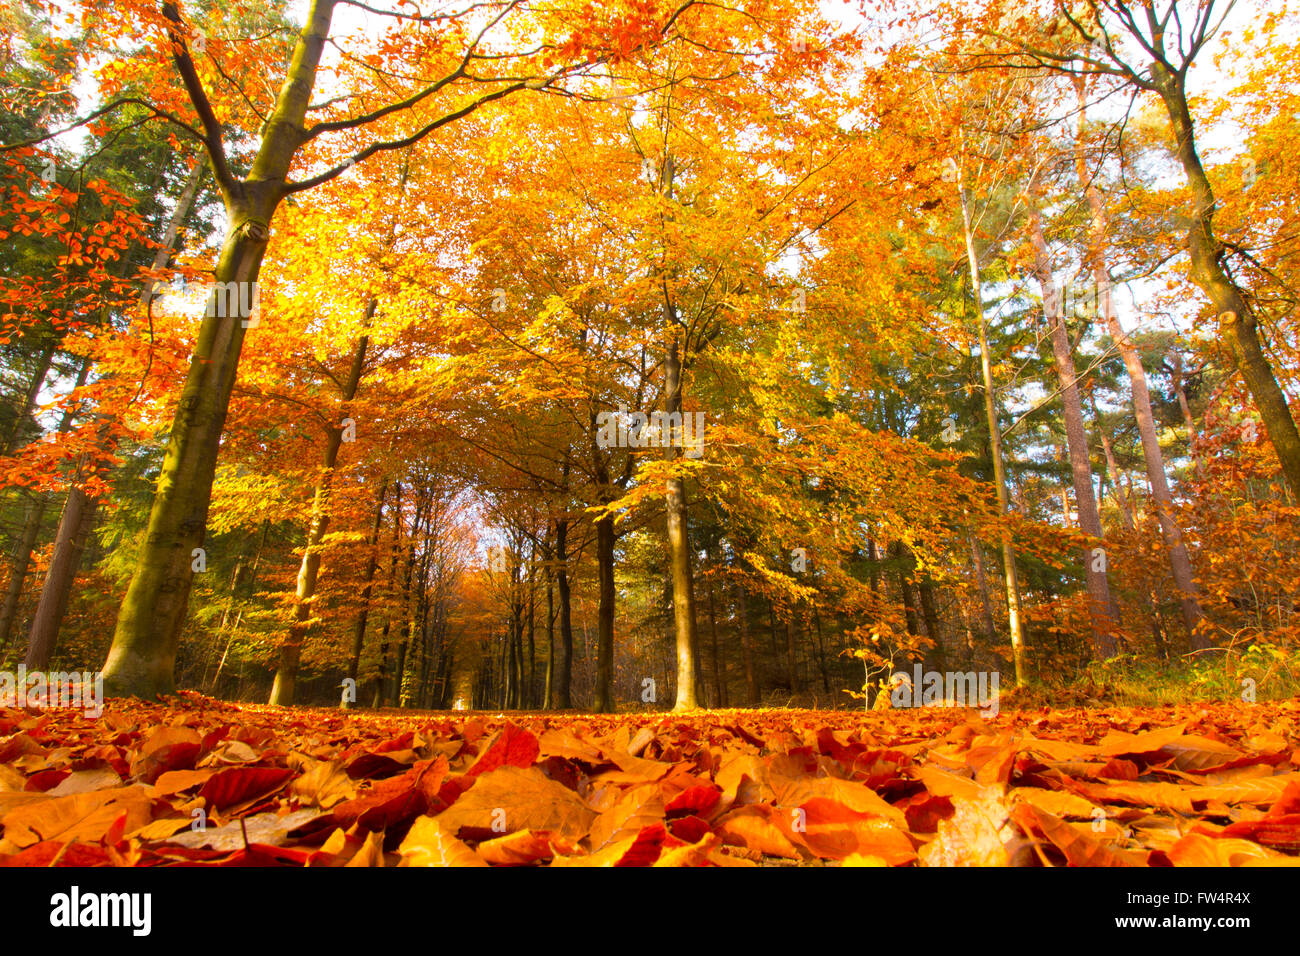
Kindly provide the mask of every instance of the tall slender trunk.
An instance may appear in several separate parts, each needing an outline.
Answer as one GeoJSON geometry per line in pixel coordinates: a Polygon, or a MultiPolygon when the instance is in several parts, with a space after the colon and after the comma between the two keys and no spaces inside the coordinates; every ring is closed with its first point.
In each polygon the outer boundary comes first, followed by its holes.
{"type": "Polygon", "coordinates": [[[920,601],[922,616],[928,636],[934,645],[929,655],[930,669],[941,672],[947,671],[947,659],[934,600],[934,588],[929,579],[923,578],[918,584],[917,589],[920,601]]]}
{"type": "MultiPolygon", "coordinates": [[[[402,507],[402,488],[400,482],[394,482],[394,509],[393,534],[390,557],[388,579],[386,590],[391,600],[394,594],[401,554],[401,543],[404,527],[404,521],[402,507]]],[[[377,708],[383,706],[390,645],[389,639],[394,611],[390,606],[385,614],[380,636],[380,650],[377,665],[377,673],[373,682],[372,707],[377,708]]]]}
{"type": "Polygon", "coordinates": [[[980,544],[973,535],[968,535],[968,541],[971,553],[973,574],[980,599],[980,623],[985,641],[990,645],[994,644],[996,633],[996,627],[992,611],[992,602],[980,544]]]}
{"type": "MultiPolygon", "coordinates": [[[[669,555],[672,574],[674,618],[677,670],[676,711],[697,708],[698,704],[696,681],[697,670],[696,661],[697,638],[693,586],[692,557],[689,544],[688,515],[684,480],[679,476],[668,478],[666,503],[669,555]]],[[[682,416],[682,371],[677,337],[674,332],[667,350],[665,366],[665,409],[671,422],[682,416]]],[[[675,318],[671,305],[665,302],[665,316],[675,318]]],[[[685,452],[685,448],[674,448],[674,456],[679,457],[685,452]]]]}
{"type": "Polygon", "coordinates": [[[557,588],[559,600],[560,652],[555,674],[554,706],[558,711],[571,709],[571,674],[573,654],[573,634],[571,616],[571,599],[567,563],[567,540],[568,520],[559,520],[556,524],[556,534],[557,588]]]}
{"type": "MultiPolygon", "coordinates": [[[[36,540],[39,534],[41,521],[48,506],[48,499],[42,496],[33,501],[28,511],[13,559],[13,565],[3,605],[0,609],[0,649],[6,647],[11,635],[36,540]]],[[[56,433],[67,433],[74,423],[75,409],[69,406],[64,412],[56,429],[56,433]]],[[[87,380],[91,366],[90,358],[84,358],[81,363],[73,391],[83,386],[87,380]]],[[[68,561],[69,555],[59,556],[56,536],[56,552],[52,561],[59,560],[68,561]]]]}
{"type": "Polygon", "coordinates": [[[29,499],[25,515],[24,524],[14,550],[10,575],[0,613],[0,653],[6,649],[10,641],[33,551],[48,502],[44,495],[29,499]]]}
{"type": "Polygon", "coordinates": [[[551,710],[554,706],[555,672],[555,618],[554,595],[554,576],[553,569],[548,562],[546,570],[546,589],[547,609],[546,622],[547,658],[545,674],[544,709],[551,710]]]}
{"type": "Polygon", "coordinates": [[[58,632],[62,622],[97,506],[79,487],[74,486],[68,494],[54,543],[54,550],[29,633],[28,648],[25,665],[29,670],[46,670],[56,646],[58,632]]]}
{"type": "MultiPolygon", "coordinates": [[[[1174,581],[1180,593],[1180,610],[1193,650],[1209,648],[1209,638],[1198,625],[1203,617],[1189,556],[1180,530],[1174,519],[1172,499],[1153,414],[1145,369],[1134,343],[1120,325],[1112,303],[1109,273],[1105,265],[1104,250],[1109,222],[1102,198],[1095,184],[1085,188],[1091,219],[1089,256],[1096,293],[1097,306],[1128,370],[1134,413],[1138,426],[1148,478],[1174,581]]],[[[1296,440],[1296,475],[1287,470],[1286,452],[1290,436],[1296,436],[1295,423],[1281,398],[1285,426],[1276,420],[1270,433],[1294,493],[1300,490],[1300,436],[1296,440]]],[[[1192,229],[1193,272],[1208,276],[1197,262],[1197,251],[1203,240],[1213,241],[1212,209],[1205,207],[1200,230],[1192,229]]],[[[1190,115],[1185,116],[1187,142],[1180,144],[1180,155],[1196,196],[1193,168],[1200,169],[1191,135],[1190,115]]],[[[1075,165],[1082,182],[1090,182],[1082,144],[1084,89],[1082,84],[1075,84],[1080,100],[1080,133],[1075,145],[1075,165]]],[[[1262,414],[1270,396],[1262,382],[1255,382],[1263,391],[1251,387],[1262,414]]],[[[1245,306],[1237,288],[1229,283],[1228,298],[1245,306]]],[[[1281,394],[1265,360],[1263,365],[1272,388],[1281,394]]],[[[1244,322],[1233,322],[1239,332],[1244,322]]],[[[1197,205],[1201,211],[1201,197],[1197,196],[1197,205]]],[[[1250,335],[1255,335],[1252,319],[1250,335]]],[[[1214,204],[1211,191],[1208,204],[1214,204]]],[[[1212,268],[1222,270],[1216,262],[1212,268]]],[[[1170,105],[1171,118],[1175,111],[1170,105]]]]}
{"type": "Polygon", "coordinates": [[[719,658],[715,598],[713,580],[710,576],[707,582],[707,594],[710,631],[710,650],[713,685],[713,707],[726,707],[724,687],[719,658]]]}
{"type": "Polygon", "coordinates": [[[1094,420],[1098,422],[1097,432],[1102,448],[1115,499],[1125,528],[1130,531],[1135,531],[1136,525],[1132,503],[1129,499],[1124,486],[1113,451],[1113,447],[1104,427],[1100,425],[1098,411],[1094,400],[1092,407],[1094,420]]]}
{"type": "MultiPolygon", "coordinates": [[[[1010,512],[1009,494],[1002,452],[996,389],[994,382],[982,296],[980,272],[967,190],[959,177],[958,186],[963,222],[963,229],[978,331],[986,415],[999,516],[1005,516],[1010,512]]],[[[1004,526],[1000,533],[1007,598],[1009,631],[1012,647],[1016,686],[1025,686],[1024,649],[1021,606],[1014,550],[1010,530],[1004,526]]]]}
{"type": "Polygon", "coordinates": [[[740,581],[738,593],[738,614],[741,637],[745,678],[747,706],[754,707],[758,706],[760,701],[760,692],[754,652],[752,633],[750,628],[748,611],[747,592],[743,581],[740,581]]]}
{"type": "Polygon", "coordinates": [[[1198,478],[1203,474],[1203,464],[1197,449],[1197,427],[1191,410],[1185,385],[1186,377],[1184,372],[1182,354],[1175,351],[1171,361],[1170,369],[1174,390],[1187,431],[1188,449],[1198,478]]]}
{"type": "Polygon", "coordinates": [[[1045,319],[1049,325],[1062,402],[1067,447],[1080,529],[1097,543],[1084,545],[1083,568],[1088,596],[1094,656],[1103,660],[1115,656],[1118,651],[1116,636],[1116,620],[1112,613],[1101,523],[1094,491],[1087,436],[1084,424],[1081,399],[1066,320],[1063,297],[1054,280],[1050,257],[1038,210],[1033,208],[1030,217],[1030,238],[1035,251],[1035,271],[1042,290],[1045,319]],[[1093,549],[1102,548],[1100,555],[1093,549]]]}
{"type": "Polygon", "coordinates": [[[786,666],[791,695],[801,693],[802,689],[799,679],[797,666],[796,639],[793,624],[795,615],[793,607],[784,621],[786,640],[786,666]]]}
{"type": "Polygon", "coordinates": [[[15,416],[14,424],[4,444],[4,455],[10,455],[16,450],[21,439],[24,426],[28,423],[42,387],[48,374],[57,350],[55,343],[51,342],[42,348],[37,357],[37,361],[22,402],[15,416]]]}
{"type": "Polygon", "coordinates": [[[1174,518],[1172,494],[1167,481],[1163,452],[1160,447],[1145,372],[1139,354],[1109,307],[1109,292],[1098,298],[1106,302],[1108,327],[1124,361],[1129,374],[1134,413],[1137,422],[1153,502],[1167,551],[1172,575],[1180,594],[1180,611],[1193,648],[1202,649],[1211,646],[1208,637],[1197,626],[1203,616],[1189,556],[1181,531],[1174,518]]]}
{"type": "MultiPolygon", "coordinates": [[[[347,675],[355,690],[368,621],[374,580],[378,565],[378,544],[382,525],[383,507],[387,491],[387,478],[382,483],[377,497],[373,527],[368,549],[368,557],[363,579],[364,583],[361,598],[361,606],[354,630],[352,646],[347,675]]],[[[344,707],[350,706],[345,700],[344,707]]]]}
{"type": "Polygon", "coordinates": [[[603,713],[614,712],[613,680],[613,664],[615,609],[615,546],[616,538],[613,515],[605,514],[596,523],[599,600],[598,607],[598,637],[595,711],[603,713]]]}
{"type": "MultiPolygon", "coordinates": [[[[355,397],[360,383],[369,341],[368,334],[363,333],[355,346],[348,375],[342,390],[343,409],[340,421],[329,428],[322,460],[321,473],[315,488],[309,529],[296,585],[294,619],[288,635],[281,648],[279,662],[269,700],[269,704],[287,706],[294,703],[296,679],[303,646],[311,624],[312,609],[322,556],[321,549],[330,524],[334,475],[343,441],[348,409],[355,397]]],[[[376,311],[377,301],[372,298],[367,306],[365,324],[369,325],[376,311]]]]}
{"type": "Polygon", "coordinates": [[[817,646],[817,659],[824,692],[830,694],[829,678],[825,645],[819,611],[815,600],[813,606],[813,619],[815,630],[817,646]]]}
{"type": "Polygon", "coordinates": [[[527,627],[527,678],[523,706],[530,709],[535,707],[536,665],[535,630],[535,551],[529,561],[528,584],[527,627]]]}
{"type": "MultiPolygon", "coordinates": [[[[243,584],[243,598],[246,602],[252,595],[255,587],[261,558],[264,553],[272,522],[268,519],[263,522],[262,535],[246,577],[243,581],[232,581],[232,602],[236,595],[236,585],[243,584]]],[[[241,624],[244,609],[242,605],[237,612],[229,631],[220,660],[211,681],[207,686],[210,694],[215,692],[228,658],[229,652],[241,624]]],[[[223,614],[223,619],[218,630],[218,637],[225,628],[228,618],[227,614],[223,614]]],[[[232,608],[228,605],[227,612],[232,608]]]]}

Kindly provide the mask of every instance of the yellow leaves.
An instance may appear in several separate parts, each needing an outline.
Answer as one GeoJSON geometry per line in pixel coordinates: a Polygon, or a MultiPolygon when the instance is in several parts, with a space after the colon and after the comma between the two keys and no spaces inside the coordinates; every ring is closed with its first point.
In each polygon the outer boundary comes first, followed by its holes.
{"type": "Polygon", "coordinates": [[[399,847],[399,853],[402,859],[398,866],[440,867],[453,866],[477,867],[489,865],[435,817],[423,816],[415,821],[399,847]]]}
{"type": "Polygon", "coordinates": [[[1169,859],[1175,866],[1196,867],[1227,867],[1257,864],[1273,866],[1280,865],[1300,865],[1300,860],[1268,849],[1252,841],[1234,838],[1216,837],[1194,831],[1185,835],[1165,851],[1169,859]]]}
{"type": "Polygon", "coordinates": [[[45,799],[27,806],[19,806],[3,816],[5,839],[19,847],[27,847],[41,841],[58,840],[98,842],[116,828],[119,835],[138,829],[150,821],[151,801],[145,786],[131,786],[45,799]]]}
{"type": "Polygon", "coordinates": [[[762,855],[796,859],[801,855],[788,833],[787,815],[767,805],[743,806],[732,811],[719,820],[714,829],[724,843],[743,847],[762,855]]]}
{"type": "Polygon", "coordinates": [[[1082,819],[1093,819],[1094,813],[1098,808],[1092,803],[1084,798],[1071,793],[1033,788],[1019,788],[1013,791],[1016,800],[1030,805],[1036,809],[1061,817],[1070,817],[1082,819]]]}
{"type": "Polygon", "coordinates": [[[1100,754],[1107,756],[1120,756],[1152,753],[1160,750],[1165,746],[1179,740],[1183,735],[1186,726],[1186,722],[1174,726],[1134,735],[1119,731],[1113,731],[1105,736],[1098,745],[1100,754]]]}
{"type": "Polygon", "coordinates": [[[596,818],[590,827],[589,842],[592,850],[599,850],[609,844],[639,833],[643,828],[662,821],[665,813],[665,804],[660,787],[653,785],[634,787],[622,793],[613,804],[596,818]]]}
{"type": "Polygon", "coordinates": [[[919,861],[923,866],[974,866],[981,867],[1010,865],[1010,856],[1005,845],[1015,834],[1008,828],[1009,812],[997,788],[989,787],[975,790],[976,796],[953,796],[954,814],[939,822],[935,838],[919,850],[919,861]]]}
{"type": "Polygon", "coordinates": [[[524,865],[551,858],[556,855],[551,845],[551,834],[547,831],[522,830],[510,834],[480,843],[476,851],[483,860],[493,865],[524,865]]]}
{"type": "Polygon", "coordinates": [[[830,777],[812,777],[802,776],[796,779],[774,779],[773,784],[777,803],[784,807],[802,807],[810,801],[819,800],[836,803],[856,813],[881,817],[901,826],[906,826],[903,812],[884,800],[869,788],[862,784],[830,777]]]}
{"type": "Polygon", "coordinates": [[[303,800],[311,802],[323,809],[327,809],[356,796],[356,786],[343,767],[341,761],[317,761],[296,753],[290,755],[289,764],[303,772],[288,785],[290,794],[303,800]]]}

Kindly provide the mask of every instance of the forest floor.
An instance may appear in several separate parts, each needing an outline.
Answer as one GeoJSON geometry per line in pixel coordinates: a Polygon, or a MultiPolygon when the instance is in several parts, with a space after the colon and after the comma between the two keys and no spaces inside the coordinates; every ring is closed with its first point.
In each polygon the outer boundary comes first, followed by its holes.
{"type": "Polygon", "coordinates": [[[1205,703],[1145,708],[1003,710],[988,718],[976,710],[933,708],[884,711],[738,710],[608,715],[288,709],[227,703],[185,692],[167,702],[109,701],[98,718],[75,710],[0,710],[0,865],[278,865],[291,866],[500,865],[1014,865],[1248,866],[1300,864],[1300,702],[1205,703]]]}

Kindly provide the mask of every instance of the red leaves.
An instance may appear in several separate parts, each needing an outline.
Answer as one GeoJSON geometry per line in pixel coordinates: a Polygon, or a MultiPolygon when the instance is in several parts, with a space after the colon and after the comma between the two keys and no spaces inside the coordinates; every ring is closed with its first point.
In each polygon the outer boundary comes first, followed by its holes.
{"type": "Polygon", "coordinates": [[[0,712],[0,749],[11,757],[0,769],[0,857],[9,865],[434,866],[735,866],[789,862],[877,866],[920,865],[1269,865],[1295,861],[1300,853],[1300,774],[1292,766],[1300,704],[1257,705],[1250,714],[1270,730],[1242,733],[1232,706],[1041,715],[1006,712],[992,721],[951,712],[889,713],[758,711],[720,725],[707,714],[690,717],[476,717],[463,724],[419,716],[297,713],[187,700],[181,707],[116,703],[97,721],[77,714],[0,712]]]}
{"type": "Polygon", "coordinates": [[[254,797],[265,796],[283,786],[295,773],[290,769],[263,767],[239,767],[219,771],[205,782],[199,792],[199,797],[205,800],[209,806],[224,809],[254,797]]]}
{"type": "Polygon", "coordinates": [[[504,766],[529,767],[536,761],[540,751],[538,740],[533,734],[512,724],[507,724],[475,763],[467,772],[469,776],[475,776],[504,766]]]}
{"type": "Polygon", "coordinates": [[[412,820],[440,806],[438,793],[447,772],[447,759],[440,756],[436,761],[423,761],[401,776],[378,783],[366,796],[346,801],[333,809],[333,817],[336,824],[345,828],[357,825],[368,831],[381,831],[412,820]]]}
{"type": "Polygon", "coordinates": [[[669,801],[665,808],[666,814],[671,815],[684,812],[704,814],[718,804],[722,792],[714,784],[693,786],[683,791],[669,801]]]}

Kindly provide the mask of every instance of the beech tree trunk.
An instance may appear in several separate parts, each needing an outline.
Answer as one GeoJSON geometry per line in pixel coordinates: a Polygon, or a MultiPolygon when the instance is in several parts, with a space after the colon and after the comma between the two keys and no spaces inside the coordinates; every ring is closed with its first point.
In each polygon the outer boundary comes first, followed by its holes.
{"type": "MultiPolygon", "coordinates": [[[[287,76],[247,179],[222,188],[229,223],[213,275],[218,286],[197,334],[189,371],[179,399],[154,500],[136,568],[121,607],[113,641],[103,670],[105,695],[151,697],[175,692],[175,657],[186,616],[192,581],[193,550],[203,545],[218,452],[245,332],[245,316],[224,316],[217,303],[222,287],[242,289],[241,283],[256,283],[269,238],[271,220],[280,201],[294,157],[303,140],[303,124],[334,7],[334,0],[313,0],[295,47],[287,76]]],[[[207,133],[218,151],[219,128],[213,120],[207,133]]],[[[176,8],[167,4],[163,14],[179,24],[176,8]]]]}
{"type": "MultiPolygon", "coordinates": [[[[378,567],[378,544],[382,525],[383,507],[387,490],[387,482],[385,478],[378,493],[366,567],[363,577],[364,582],[361,599],[361,606],[354,629],[353,640],[347,677],[354,682],[353,689],[358,676],[361,656],[363,651],[375,575],[378,567]]],[[[346,708],[352,705],[345,701],[343,706],[346,708]]]]}
{"type": "Polygon", "coordinates": [[[710,633],[710,650],[713,685],[713,707],[726,707],[725,694],[719,658],[715,598],[713,582],[711,576],[708,580],[707,592],[710,633]]]}
{"type": "MultiPolygon", "coordinates": [[[[689,545],[688,515],[684,479],[675,476],[667,480],[666,510],[669,552],[673,589],[674,623],[677,669],[675,712],[699,707],[696,683],[697,668],[696,663],[697,638],[693,586],[692,556],[689,545]]],[[[678,341],[674,334],[668,347],[665,365],[665,409],[671,421],[682,415],[682,395],[681,366],[678,341]]],[[[686,449],[674,447],[674,457],[680,457],[686,449]]],[[[665,313],[671,313],[671,306],[665,304],[665,313]]]]}
{"type": "Polygon", "coordinates": [[[1088,596],[1094,656],[1104,660],[1117,655],[1116,620],[1113,615],[1102,528],[1094,489],[1088,443],[1069,333],[1066,324],[1064,297],[1054,281],[1050,258],[1038,211],[1033,209],[1030,218],[1030,237],[1035,250],[1035,271],[1042,290],[1045,319],[1049,326],[1062,402],[1067,447],[1080,529],[1095,541],[1096,545],[1086,545],[1083,552],[1083,568],[1088,596]]]}
{"type": "Polygon", "coordinates": [[[56,646],[58,634],[97,507],[78,486],[73,486],[67,497],[55,540],[53,553],[30,629],[25,666],[30,670],[46,670],[56,646]]]}
{"type": "MultiPolygon", "coordinates": [[[[1110,281],[1104,255],[1108,220],[1101,194],[1093,184],[1084,189],[1091,217],[1089,252],[1098,312],[1102,316],[1128,371],[1134,412],[1138,426],[1147,474],[1174,581],[1180,593],[1180,612],[1194,651],[1210,647],[1208,636],[1197,626],[1203,617],[1189,556],[1173,514],[1173,503],[1152,410],[1146,374],[1136,347],[1121,327],[1112,304],[1110,281]]],[[[1204,191],[1210,188],[1195,152],[1190,116],[1186,111],[1186,99],[1181,99],[1181,120],[1175,120],[1176,133],[1181,125],[1179,154],[1192,187],[1201,220],[1200,232],[1194,227],[1191,239],[1194,274],[1203,267],[1197,265],[1197,246],[1208,238],[1212,241],[1212,192],[1207,193],[1210,205],[1201,210],[1202,195],[1198,191],[1195,172],[1199,169],[1204,191]]],[[[1080,104],[1079,114],[1080,132],[1075,144],[1074,162],[1080,182],[1090,183],[1082,145],[1085,95],[1083,83],[1075,82],[1080,104]]],[[[1176,111],[1172,104],[1181,98],[1181,82],[1165,83],[1161,90],[1173,119],[1176,111]]],[[[1297,433],[1283,399],[1282,410],[1292,437],[1297,433]]],[[[1281,434],[1282,446],[1275,445],[1281,459],[1288,439],[1281,434]]],[[[1270,369],[1264,362],[1268,379],[1281,395],[1270,369]]],[[[1300,440],[1296,440],[1297,466],[1300,470],[1300,440]]],[[[1242,304],[1239,290],[1230,286],[1236,301],[1242,304]]],[[[1300,488],[1300,484],[1291,483],[1293,491],[1300,488]]],[[[1222,271],[1216,261],[1213,268],[1222,271]]]]}
{"type": "MultiPolygon", "coordinates": [[[[0,608],[0,651],[6,647],[11,636],[31,558],[40,530],[41,522],[49,500],[42,496],[33,500],[27,512],[23,529],[13,557],[13,565],[3,604],[0,608]]],[[[75,410],[70,406],[64,412],[55,430],[59,433],[67,433],[74,423],[75,410]]],[[[83,386],[88,379],[91,363],[87,357],[81,363],[73,390],[83,386]]],[[[65,554],[61,559],[58,553],[58,536],[56,532],[56,547],[52,562],[67,562],[71,556],[65,554]]],[[[65,545],[76,537],[74,533],[66,538],[65,545]]],[[[47,615],[46,620],[54,620],[55,616],[47,615]]],[[[66,607],[66,593],[62,598],[66,607]]],[[[61,620],[62,612],[56,617],[61,620]]],[[[77,563],[81,559],[78,552],[77,563]]]]}
{"type": "MultiPolygon", "coordinates": [[[[344,427],[341,421],[330,428],[324,449],[320,475],[315,488],[309,530],[296,584],[294,620],[282,648],[268,704],[287,706],[294,703],[296,680],[303,645],[311,623],[312,609],[321,561],[321,548],[330,523],[334,474],[344,435],[344,427]]],[[[351,365],[341,396],[343,403],[342,418],[346,419],[349,406],[356,396],[362,373],[369,339],[364,333],[355,347],[351,365]]],[[[373,318],[377,303],[373,298],[367,307],[366,324],[373,318]]]]}
{"type": "Polygon", "coordinates": [[[545,673],[545,683],[543,707],[547,710],[554,708],[555,650],[555,639],[554,574],[548,559],[548,565],[546,569],[546,583],[547,615],[546,619],[547,661],[545,673]]]}
{"type": "Polygon", "coordinates": [[[1193,212],[1188,227],[1188,246],[1191,263],[1191,279],[1203,290],[1218,314],[1219,340],[1226,345],[1255,402],[1266,431],[1278,457],[1284,481],[1294,497],[1300,498],[1300,434],[1286,397],[1275,376],[1259,332],[1257,316],[1243,289],[1232,279],[1224,265],[1226,248],[1215,233],[1214,218],[1217,200],[1198,153],[1195,131],[1185,92],[1185,71],[1172,73],[1156,62],[1151,72],[1172,125],[1176,143],[1176,153],[1186,175],[1193,202],[1193,212]]]}

